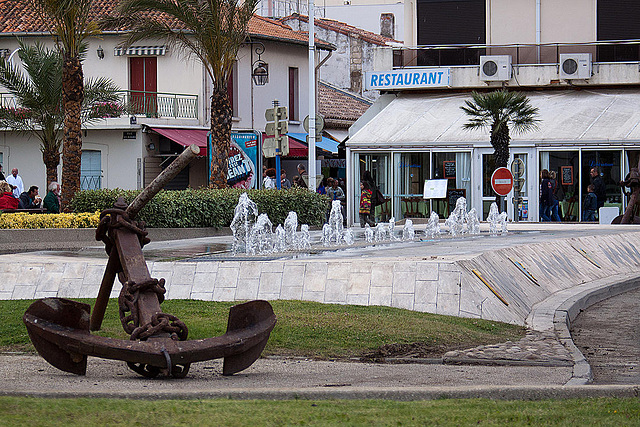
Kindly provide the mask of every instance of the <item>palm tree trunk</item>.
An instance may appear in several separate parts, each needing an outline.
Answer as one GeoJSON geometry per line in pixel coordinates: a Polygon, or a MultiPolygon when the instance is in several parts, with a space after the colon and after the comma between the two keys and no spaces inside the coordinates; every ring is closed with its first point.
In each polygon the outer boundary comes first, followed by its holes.
{"type": "Polygon", "coordinates": [[[496,132],[492,132],[491,142],[494,149],[495,161],[496,167],[507,167],[509,158],[509,145],[510,139],[508,126],[504,125],[498,128],[496,132]]]}
{"type": "Polygon", "coordinates": [[[64,129],[62,180],[62,206],[67,206],[73,197],[80,189],[81,157],[82,142],[81,125],[81,109],[84,93],[82,64],[78,56],[71,56],[65,52],[63,67],[63,78],[62,85],[63,89],[64,129]]]}
{"type": "Polygon", "coordinates": [[[57,168],[60,163],[60,154],[58,149],[44,146],[42,150],[43,159],[46,169],[46,179],[47,189],[50,182],[58,181],[58,177],[57,168]]]}
{"type": "Polygon", "coordinates": [[[211,158],[211,174],[209,178],[211,188],[227,188],[228,154],[230,145],[232,116],[232,111],[226,90],[222,91],[214,89],[211,101],[211,129],[213,150],[211,158]]]}

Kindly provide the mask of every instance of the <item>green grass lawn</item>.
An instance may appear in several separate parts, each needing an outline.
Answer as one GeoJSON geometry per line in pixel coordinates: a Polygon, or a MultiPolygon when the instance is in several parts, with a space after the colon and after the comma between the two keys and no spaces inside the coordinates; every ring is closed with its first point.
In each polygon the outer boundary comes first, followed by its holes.
{"type": "Polygon", "coordinates": [[[640,400],[636,398],[621,399],[611,398],[529,401],[498,401],[482,399],[464,400],[444,400],[405,402],[376,400],[300,400],[288,401],[176,400],[154,401],[103,399],[43,399],[12,397],[0,397],[0,423],[4,426],[52,426],[56,425],[83,426],[113,425],[160,426],[287,426],[291,425],[406,426],[432,425],[463,426],[477,425],[490,426],[575,426],[586,425],[609,426],[637,426],[640,422],[640,400]]]}
{"type": "MultiPolygon", "coordinates": [[[[295,301],[274,301],[272,304],[278,320],[264,353],[268,355],[302,356],[318,358],[345,358],[359,356],[386,344],[425,342],[435,355],[454,348],[467,348],[479,345],[518,339],[525,334],[523,328],[498,322],[444,316],[386,307],[337,305],[295,301]]],[[[163,311],[176,315],[188,325],[190,339],[199,339],[221,335],[225,333],[229,307],[235,303],[213,302],[189,300],[167,300],[162,305],[163,311]]],[[[32,301],[20,300],[0,301],[0,351],[34,351],[21,319],[23,314],[32,301]]],[[[116,300],[110,300],[100,335],[118,338],[129,339],[122,329],[119,319],[116,300]]],[[[92,305],[95,300],[82,300],[92,305]]]]}

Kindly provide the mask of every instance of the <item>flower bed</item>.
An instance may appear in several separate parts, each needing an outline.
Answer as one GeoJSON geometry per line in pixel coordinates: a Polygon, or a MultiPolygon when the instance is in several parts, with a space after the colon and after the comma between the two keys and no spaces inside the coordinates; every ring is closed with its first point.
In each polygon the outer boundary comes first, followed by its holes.
{"type": "Polygon", "coordinates": [[[84,213],[41,214],[17,213],[6,213],[0,215],[0,229],[28,229],[51,228],[93,228],[97,227],[99,220],[99,212],[89,213],[84,213]]]}

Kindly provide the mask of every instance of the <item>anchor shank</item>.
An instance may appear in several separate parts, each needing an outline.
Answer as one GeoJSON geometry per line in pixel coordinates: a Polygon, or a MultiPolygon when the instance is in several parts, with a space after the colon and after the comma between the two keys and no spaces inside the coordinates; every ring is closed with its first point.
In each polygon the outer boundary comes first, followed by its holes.
{"type": "Polygon", "coordinates": [[[188,147],[165,169],[146,187],[143,189],[127,208],[126,211],[130,218],[134,219],[139,211],[170,181],[189,163],[201,152],[197,145],[193,144],[188,147]]]}
{"type": "Polygon", "coordinates": [[[90,331],[96,331],[100,330],[106,309],[116,276],[121,267],[120,264],[118,252],[112,248],[108,261],[91,317],[90,326],[90,331]]]}
{"type": "MultiPolygon", "coordinates": [[[[138,238],[135,234],[126,229],[116,229],[114,232],[115,247],[119,255],[124,275],[126,280],[138,283],[144,282],[151,279],[140,245],[138,238]]],[[[140,317],[140,324],[145,324],[150,322],[153,315],[162,312],[157,295],[151,291],[141,291],[139,295],[137,303],[140,317]]]]}

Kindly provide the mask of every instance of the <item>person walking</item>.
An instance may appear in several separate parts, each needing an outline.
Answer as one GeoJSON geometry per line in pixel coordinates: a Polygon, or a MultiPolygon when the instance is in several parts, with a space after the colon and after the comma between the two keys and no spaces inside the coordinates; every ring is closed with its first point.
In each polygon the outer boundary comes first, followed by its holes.
{"type": "Polygon", "coordinates": [[[557,175],[555,171],[550,171],[550,182],[552,189],[552,193],[550,211],[549,215],[552,221],[560,222],[561,220],[559,213],[559,199],[557,194],[558,190],[557,175]]]}
{"type": "Polygon", "coordinates": [[[14,198],[19,198],[20,194],[24,191],[24,186],[22,178],[18,174],[18,168],[13,168],[10,176],[5,180],[12,186],[14,198]]]}
{"type": "Polygon", "coordinates": [[[372,191],[369,186],[368,182],[363,180],[360,184],[361,193],[360,202],[359,214],[361,227],[364,228],[365,224],[369,224],[372,228],[376,226],[375,222],[372,220],[371,215],[372,205],[371,203],[372,191]]]}
{"type": "Polygon", "coordinates": [[[587,189],[588,193],[585,197],[583,204],[583,213],[582,220],[591,222],[596,221],[597,197],[595,194],[595,187],[593,184],[589,184],[587,189]]]}
{"type": "Polygon", "coordinates": [[[539,196],[539,206],[540,222],[547,221],[551,221],[549,214],[552,203],[553,193],[550,180],[550,175],[548,169],[543,169],[541,172],[540,193],[539,196]]]}

